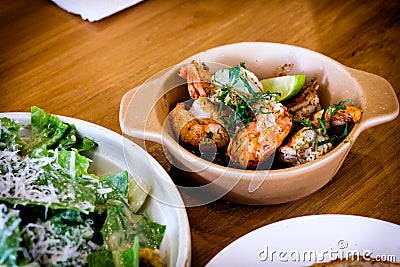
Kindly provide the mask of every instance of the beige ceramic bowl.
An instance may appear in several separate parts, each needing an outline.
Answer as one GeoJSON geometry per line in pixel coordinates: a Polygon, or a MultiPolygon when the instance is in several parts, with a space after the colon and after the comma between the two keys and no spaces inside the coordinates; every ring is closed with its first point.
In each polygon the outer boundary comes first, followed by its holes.
{"type": "Polygon", "coordinates": [[[176,103],[188,99],[188,95],[184,86],[175,87],[185,82],[177,74],[181,64],[160,72],[144,84],[128,92],[121,101],[120,122],[123,133],[139,140],[149,140],[161,143],[172,163],[178,168],[186,172],[187,176],[196,187],[181,187],[180,192],[184,196],[186,204],[190,206],[205,204],[222,197],[229,201],[251,205],[284,203],[307,196],[327,184],[335,175],[345,159],[357,137],[366,129],[393,120],[398,115],[399,105],[392,86],[382,77],[347,67],[319,53],[298,47],[282,44],[259,42],[244,42],[213,48],[195,55],[182,62],[182,64],[189,62],[193,59],[235,66],[241,62],[245,62],[247,68],[261,78],[271,75],[273,70],[285,63],[294,63],[294,69],[291,73],[306,73],[308,77],[317,75],[320,85],[320,97],[323,105],[331,105],[345,99],[351,99],[364,110],[362,120],[355,125],[344,142],[340,144],[327,154],[312,162],[299,166],[279,170],[263,171],[242,170],[221,166],[200,158],[185,150],[175,141],[170,129],[167,116],[176,103]]]}

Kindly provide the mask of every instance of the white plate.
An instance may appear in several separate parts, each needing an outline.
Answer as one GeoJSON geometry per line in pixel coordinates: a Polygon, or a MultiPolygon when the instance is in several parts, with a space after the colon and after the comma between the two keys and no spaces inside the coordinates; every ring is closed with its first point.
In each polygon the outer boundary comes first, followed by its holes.
{"type": "MultiPolygon", "coordinates": [[[[99,145],[94,155],[91,170],[98,175],[102,175],[108,173],[115,173],[127,169],[132,176],[143,181],[152,186],[152,192],[146,207],[146,211],[153,220],[167,226],[165,235],[160,247],[161,254],[165,255],[168,266],[190,266],[191,254],[191,238],[189,225],[186,210],[181,197],[176,187],[167,173],[158,162],[139,146],[118,134],[106,128],[84,121],[67,117],[57,116],[63,121],[75,125],[80,134],[94,139],[99,145]]],[[[0,113],[0,117],[6,117],[16,120],[23,126],[30,125],[30,113],[12,112],[14,113],[0,113]]]]}
{"type": "Polygon", "coordinates": [[[345,258],[352,254],[373,257],[389,261],[400,261],[400,226],[395,224],[371,218],[348,215],[313,215],[284,220],[262,227],[247,234],[230,244],[213,258],[206,267],[232,266],[309,266],[316,262],[325,262],[339,258],[345,258]]]}

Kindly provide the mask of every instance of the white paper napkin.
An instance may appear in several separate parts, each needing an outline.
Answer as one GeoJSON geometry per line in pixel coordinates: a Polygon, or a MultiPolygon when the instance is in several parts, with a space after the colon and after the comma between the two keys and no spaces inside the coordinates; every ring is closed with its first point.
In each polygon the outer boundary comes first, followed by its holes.
{"type": "Polygon", "coordinates": [[[79,15],[83,18],[82,19],[90,21],[90,22],[97,21],[113,14],[134,5],[144,0],[50,0],[63,9],[71,13],[79,15]]]}

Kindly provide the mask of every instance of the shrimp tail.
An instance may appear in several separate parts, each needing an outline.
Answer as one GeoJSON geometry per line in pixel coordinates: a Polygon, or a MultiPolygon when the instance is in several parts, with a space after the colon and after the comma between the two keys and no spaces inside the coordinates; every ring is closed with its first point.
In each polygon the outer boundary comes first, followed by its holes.
{"type": "Polygon", "coordinates": [[[320,122],[322,118],[324,120],[326,129],[328,129],[332,126],[335,127],[344,125],[348,122],[352,122],[356,123],[359,122],[362,116],[363,110],[356,106],[347,106],[343,109],[339,109],[321,110],[314,114],[312,122],[317,128],[321,127],[320,122]]]}
{"type": "Polygon", "coordinates": [[[200,97],[206,97],[209,93],[211,85],[212,74],[209,71],[207,66],[198,62],[193,60],[191,63],[184,66],[179,70],[179,76],[187,80],[189,94],[192,99],[196,99],[200,97]]]}

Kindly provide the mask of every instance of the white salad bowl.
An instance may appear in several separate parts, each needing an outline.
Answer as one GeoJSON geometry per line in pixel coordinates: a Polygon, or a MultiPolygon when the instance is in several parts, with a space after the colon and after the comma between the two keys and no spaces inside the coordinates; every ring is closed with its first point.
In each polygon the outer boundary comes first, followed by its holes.
{"type": "MultiPolygon", "coordinates": [[[[161,166],[145,151],[139,146],[120,135],[110,130],[92,123],[76,119],[63,116],[57,116],[63,121],[67,123],[74,124],[79,134],[90,138],[98,143],[98,147],[91,157],[92,161],[90,168],[90,172],[100,176],[107,174],[114,174],[124,170],[128,170],[130,176],[140,184],[144,183],[151,186],[151,191],[144,208],[149,217],[156,222],[161,224],[166,225],[166,231],[160,247],[161,254],[165,259],[167,266],[190,266],[191,258],[191,238],[189,225],[187,215],[183,201],[177,189],[169,176],[161,166]]],[[[29,128],[31,116],[31,113],[19,112],[12,112],[8,113],[0,113],[0,117],[6,117],[19,122],[22,127],[29,128]]],[[[30,134],[28,129],[25,134],[30,134]]]]}
{"type": "Polygon", "coordinates": [[[182,170],[195,186],[189,187],[178,187],[187,205],[199,205],[222,197],[229,201],[252,205],[284,203],[304,197],[320,189],[332,179],[340,168],[356,139],[362,132],[371,127],[388,122],[396,118],[399,112],[398,100],[390,83],[382,77],[347,67],[324,55],[304,48],[283,44],[259,42],[246,42],[226,45],[210,49],[190,57],[178,65],[159,73],[140,86],[126,93],[121,102],[120,111],[120,122],[123,133],[138,140],[150,140],[162,144],[167,156],[176,167],[182,170]],[[316,76],[320,85],[319,94],[322,105],[332,105],[346,99],[352,99],[356,105],[364,109],[361,121],[355,124],[345,140],[328,153],[314,161],[298,166],[274,170],[243,170],[221,166],[200,158],[180,146],[172,134],[168,121],[168,114],[177,103],[188,99],[187,89],[183,86],[177,87],[178,84],[184,84],[184,80],[177,75],[179,67],[193,60],[218,63],[232,67],[244,61],[247,69],[255,73],[258,78],[269,77],[276,68],[286,63],[295,64],[291,74],[305,73],[309,79],[316,76]]]}

